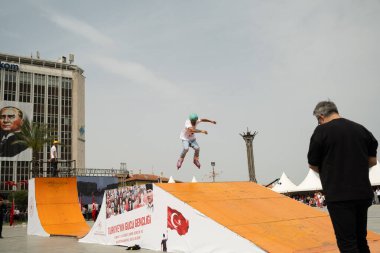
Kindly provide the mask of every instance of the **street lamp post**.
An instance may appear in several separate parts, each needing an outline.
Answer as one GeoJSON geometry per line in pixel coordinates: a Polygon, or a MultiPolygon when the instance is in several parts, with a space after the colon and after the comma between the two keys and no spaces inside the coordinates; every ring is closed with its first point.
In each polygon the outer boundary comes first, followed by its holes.
{"type": "Polygon", "coordinates": [[[212,174],[213,182],[215,182],[215,175],[216,177],[214,168],[215,166],[215,162],[211,162],[212,170],[212,174]]]}

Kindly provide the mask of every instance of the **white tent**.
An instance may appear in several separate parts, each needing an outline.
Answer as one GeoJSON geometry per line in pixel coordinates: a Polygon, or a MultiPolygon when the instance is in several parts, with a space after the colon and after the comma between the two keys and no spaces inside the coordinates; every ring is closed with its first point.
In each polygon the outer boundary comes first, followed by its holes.
{"type": "Polygon", "coordinates": [[[370,168],[369,175],[370,181],[372,186],[380,185],[380,166],[379,161],[376,162],[378,163],[374,166],[370,168]]]}
{"type": "Polygon", "coordinates": [[[171,175],[168,182],[169,183],[175,183],[175,181],[171,175]]]}
{"type": "MultiPolygon", "coordinates": [[[[310,169],[305,179],[297,186],[292,183],[286,175],[287,174],[283,173],[279,181],[281,183],[276,185],[271,189],[279,193],[294,192],[309,191],[313,191],[322,190],[322,187],[320,179],[319,174],[314,171],[310,169]]],[[[376,165],[370,168],[369,172],[369,176],[370,180],[372,186],[380,186],[380,164],[378,160],[376,165]]]]}
{"type": "Polygon", "coordinates": [[[309,171],[305,179],[296,187],[295,191],[311,191],[322,190],[322,187],[320,179],[319,174],[314,171],[311,169],[309,169],[309,171]]]}
{"type": "Polygon", "coordinates": [[[278,181],[276,185],[271,189],[274,191],[280,193],[294,192],[295,191],[297,186],[289,179],[285,173],[286,172],[283,172],[281,177],[278,181]]]}

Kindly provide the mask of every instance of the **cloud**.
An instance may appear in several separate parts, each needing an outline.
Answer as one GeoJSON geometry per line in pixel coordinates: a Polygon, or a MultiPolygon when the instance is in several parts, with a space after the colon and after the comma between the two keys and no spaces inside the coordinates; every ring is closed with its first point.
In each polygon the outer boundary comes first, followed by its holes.
{"type": "Polygon", "coordinates": [[[52,10],[47,11],[48,15],[48,19],[49,19],[56,24],[62,28],[68,31],[76,34],[96,44],[104,46],[112,46],[115,44],[113,40],[99,31],[94,27],[82,21],[75,18],[56,13],[52,10]]]}
{"type": "Polygon", "coordinates": [[[122,61],[111,57],[101,56],[91,56],[94,63],[111,73],[118,75],[131,81],[139,83],[144,85],[148,89],[154,92],[158,92],[162,95],[171,96],[175,96],[180,93],[179,87],[174,83],[160,76],[153,71],[141,64],[134,62],[122,61]]]}

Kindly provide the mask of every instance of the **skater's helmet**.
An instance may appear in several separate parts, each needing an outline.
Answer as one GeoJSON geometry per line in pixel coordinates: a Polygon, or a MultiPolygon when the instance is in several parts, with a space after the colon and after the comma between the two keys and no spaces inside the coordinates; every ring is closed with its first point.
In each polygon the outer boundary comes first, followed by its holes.
{"type": "Polygon", "coordinates": [[[197,121],[198,119],[198,115],[195,113],[191,113],[189,116],[189,120],[192,121],[197,121]]]}

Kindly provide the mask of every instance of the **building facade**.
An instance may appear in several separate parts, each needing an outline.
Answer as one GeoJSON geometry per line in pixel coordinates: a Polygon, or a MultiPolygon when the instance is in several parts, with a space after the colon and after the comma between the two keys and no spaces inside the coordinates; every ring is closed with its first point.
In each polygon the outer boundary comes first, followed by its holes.
{"type": "MultiPolygon", "coordinates": [[[[74,56],[70,55],[68,63],[63,56],[60,61],[51,61],[0,53],[0,98],[1,122],[19,117],[23,119],[27,118],[32,121],[47,124],[60,143],[57,148],[59,161],[65,161],[73,167],[85,168],[85,78],[82,69],[73,64],[74,56]],[[7,113],[4,112],[3,108],[8,109],[7,113]]],[[[6,149],[6,141],[12,130],[3,131],[7,126],[1,123],[0,148],[7,151],[0,151],[0,192],[5,192],[17,189],[26,189],[30,174],[32,155],[31,149],[8,152],[10,148],[6,149]]],[[[48,161],[50,157],[50,145],[46,144],[37,158],[42,176],[49,176],[50,170],[48,161]]]]}

